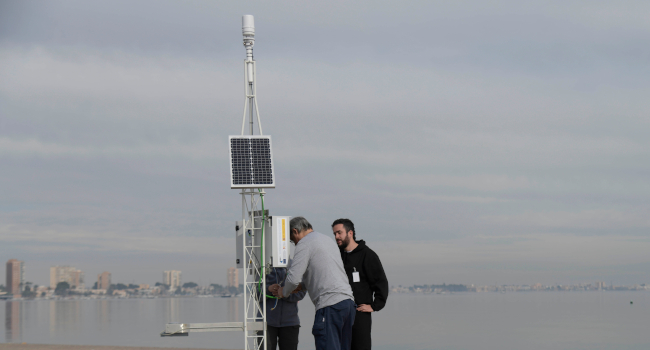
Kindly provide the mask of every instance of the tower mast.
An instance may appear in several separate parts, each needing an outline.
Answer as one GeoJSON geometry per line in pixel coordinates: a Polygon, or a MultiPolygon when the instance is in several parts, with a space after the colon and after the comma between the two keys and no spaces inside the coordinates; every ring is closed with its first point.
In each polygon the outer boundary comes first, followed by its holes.
{"type": "Polygon", "coordinates": [[[242,219],[236,223],[236,266],[243,269],[244,303],[244,322],[196,323],[168,323],[160,336],[187,336],[190,332],[235,331],[244,330],[245,350],[267,350],[266,340],[266,272],[272,267],[287,267],[290,254],[289,235],[289,216],[269,216],[264,204],[265,188],[275,188],[275,178],[271,148],[271,137],[263,135],[256,98],[256,72],[253,51],[255,29],[253,15],[244,15],[242,19],[243,41],[246,52],[244,63],[245,102],[242,120],[241,134],[237,136],[229,135],[231,188],[241,190],[242,219]],[[249,134],[245,135],[245,129],[247,118],[249,123],[249,134]],[[257,119],[258,135],[254,135],[254,123],[257,119]]]}
{"type": "MultiPolygon", "coordinates": [[[[242,188],[241,192],[242,204],[242,227],[243,237],[236,237],[244,240],[243,244],[244,304],[244,326],[245,350],[267,349],[266,342],[266,293],[265,262],[255,254],[261,253],[262,239],[262,229],[268,216],[264,210],[263,197],[265,193],[262,188],[242,188]],[[262,333],[257,329],[249,329],[248,324],[258,324],[262,321],[263,327],[262,333]],[[261,203],[262,210],[258,209],[261,203]]],[[[256,97],[256,69],[253,57],[253,48],[255,39],[254,16],[245,14],[242,18],[243,43],[246,50],[246,58],[244,62],[244,73],[245,97],[244,111],[242,119],[241,136],[244,136],[247,116],[249,123],[249,135],[254,136],[254,122],[256,118],[259,135],[263,134],[256,97]]]]}

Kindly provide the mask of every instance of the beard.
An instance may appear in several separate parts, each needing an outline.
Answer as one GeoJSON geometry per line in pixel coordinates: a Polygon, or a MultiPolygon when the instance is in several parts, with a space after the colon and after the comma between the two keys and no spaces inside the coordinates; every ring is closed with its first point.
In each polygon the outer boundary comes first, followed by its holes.
{"type": "Polygon", "coordinates": [[[339,246],[340,249],[346,249],[348,246],[350,242],[350,235],[346,235],[348,236],[344,239],[339,242],[341,242],[339,246]]]}

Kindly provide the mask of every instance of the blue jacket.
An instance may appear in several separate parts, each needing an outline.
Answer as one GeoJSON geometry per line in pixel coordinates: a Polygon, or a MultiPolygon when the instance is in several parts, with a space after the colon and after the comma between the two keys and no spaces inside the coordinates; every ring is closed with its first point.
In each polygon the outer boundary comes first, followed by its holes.
{"type": "MultiPolygon", "coordinates": [[[[275,327],[284,327],[300,325],[300,321],[298,315],[298,301],[303,299],[307,291],[302,291],[290,295],[288,298],[276,299],[268,297],[266,299],[266,305],[267,325],[275,327]]],[[[266,284],[267,288],[272,285],[279,283],[284,287],[284,280],[286,276],[286,268],[271,268],[271,272],[266,277],[266,284]]],[[[267,289],[267,294],[271,296],[271,294],[267,289]]]]}

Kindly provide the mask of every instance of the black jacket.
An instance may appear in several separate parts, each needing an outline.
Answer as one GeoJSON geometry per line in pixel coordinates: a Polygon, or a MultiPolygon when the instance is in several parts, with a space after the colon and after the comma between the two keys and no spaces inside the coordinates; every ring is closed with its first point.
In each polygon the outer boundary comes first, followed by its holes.
{"type": "Polygon", "coordinates": [[[349,252],[341,249],[341,255],[344,267],[354,295],[356,305],[366,304],[370,305],[374,311],[379,311],[385,306],[389,288],[387,279],[381,263],[376,253],[365,245],[365,241],[360,240],[357,247],[353,251],[349,252]],[[353,282],[353,272],[359,272],[360,282],[353,282]]]}
{"type": "MultiPolygon", "coordinates": [[[[266,309],[267,325],[274,327],[284,327],[300,325],[300,322],[298,314],[298,302],[304,298],[306,292],[305,290],[292,294],[286,298],[276,299],[267,297],[266,304],[266,309]]],[[[286,277],[286,268],[271,268],[271,272],[266,277],[266,284],[267,288],[272,285],[277,283],[284,286],[284,281],[286,277]]],[[[266,295],[272,295],[269,291],[266,295]]],[[[261,317],[260,312],[257,317],[261,317]]],[[[262,304],[261,299],[260,301],[260,307],[262,304]]]]}

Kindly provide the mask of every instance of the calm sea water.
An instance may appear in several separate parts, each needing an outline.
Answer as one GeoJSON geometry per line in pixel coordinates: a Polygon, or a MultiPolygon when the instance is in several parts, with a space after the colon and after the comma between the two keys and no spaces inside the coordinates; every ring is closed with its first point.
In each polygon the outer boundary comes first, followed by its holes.
{"type": "MultiPolygon", "coordinates": [[[[373,348],[378,350],[397,349],[650,349],[650,292],[530,292],[526,293],[463,293],[448,295],[391,295],[385,309],[373,315],[373,348]]],[[[56,301],[41,300],[0,302],[0,314],[4,314],[3,330],[0,334],[0,342],[18,342],[56,344],[112,345],[236,349],[243,347],[243,332],[194,333],[186,337],[159,337],[166,322],[221,322],[242,320],[243,298],[171,298],[166,299],[82,300],[56,301]]],[[[299,304],[302,324],[299,348],[314,349],[311,326],[315,309],[308,299],[299,304]]]]}

